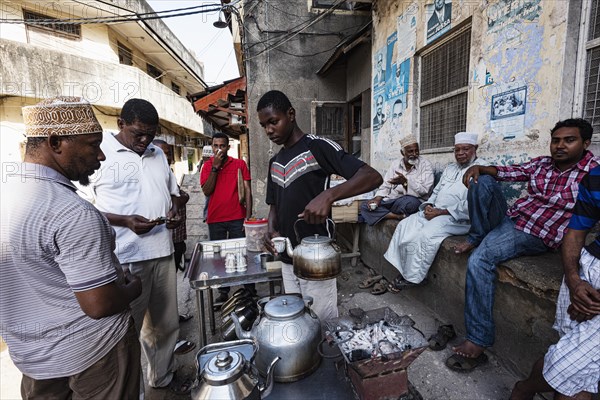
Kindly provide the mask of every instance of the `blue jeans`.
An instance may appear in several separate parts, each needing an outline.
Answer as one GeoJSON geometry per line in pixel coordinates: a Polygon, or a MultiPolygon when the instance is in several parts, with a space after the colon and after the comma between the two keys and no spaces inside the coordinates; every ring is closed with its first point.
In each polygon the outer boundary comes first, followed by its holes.
{"type": "Polygon", "coordinates": [[[466,339],[480,346],[487,347],[493,345],[495,338],[495,327],[493,317],[493,309],[496,284],[496,264],[523,255],[533,255],[546,252],[548,249],[541,239],[516,229],[514,221],[506,216],[500,224],[487,235],[469,257],[466,277],[465,298],[465,310],[464,315],[467,334],[466,339]]]}
{"type": "Polygon", "coordinates": [[[480,175],[477,183],[471,182],[468,192],[468,207],[471,226],[468,234],[467,241],[472,244],[479,245],[486,235],[502,222],[505,216],[507,209],[506,201],[499,184],[492,176],[486,175],[480,175]]]}

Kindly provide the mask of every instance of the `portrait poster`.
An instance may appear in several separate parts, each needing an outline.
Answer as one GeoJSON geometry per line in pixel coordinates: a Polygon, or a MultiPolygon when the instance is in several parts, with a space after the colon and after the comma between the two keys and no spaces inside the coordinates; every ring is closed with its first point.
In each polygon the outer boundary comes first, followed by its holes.
{"type": "Polygon", "coordinates": [[[373,64],[373,91],[381,89],[385,86],[386,78],[386,60],[387,46],[384,46],[376,51],[374,55],[373,64]]]}
{"type": "Polygon", "coordinates": [[[383,89],[373,93],[372,112],[371,116],[373,116],[371,125],[373,133],[377,133],[383,125],[386,119],[385,112],[385,93],[383,89]]]}
{"type": "Polygon", "coordinates": [[[400,63],[409,58],[413,57],[416,49],[416,30],[417,20],[416,18],[418,6],[416,3],[412,3],[403,14],[398,17],[397,22],[397,36],[403,39],[397,43],[397,63],[400,63]]]}
{"type": "Polygon", "coordinates": [[[433,4],[426,5],[426,10],[425,8],[427,24],[426,25],[426,44],[430,43],[442,36],[446,32],[450,30],[451,24],[452,4],[450,0],[434,0],[433,4]]]}
{"type": "Polygon", "coordinates": [[[395,32],[387,38],[386,45],[386,79],[385,90],[386,96],[385,100],[388,101],[392,99],[389,95],[393,88],[396,82],[395,75],[396,77],[396,54],[397,32],[395,32]]]}
{"type": "Polygon", "coordinates": [[[502,136],[504,140],[511,140],[523,136],[524,132],[525,118],[527,98],[527,86],[521,86],[516,88],[510,89],[497,94],[493,95],[491,99],[490,126],[493,132],[502,136]]]}

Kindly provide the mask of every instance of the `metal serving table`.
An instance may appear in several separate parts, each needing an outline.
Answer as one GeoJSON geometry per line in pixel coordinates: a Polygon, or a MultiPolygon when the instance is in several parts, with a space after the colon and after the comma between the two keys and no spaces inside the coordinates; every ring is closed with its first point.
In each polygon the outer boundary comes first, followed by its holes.
{"type": "Polygon", "coordinates": [[[259,252],[246,251],[245,238],[198,242],[194,248],[189,266],[186,271],[185,277],[189,279],[190,286],[196,291],[196,303],[199,315],[198,322],[201,343],[200,347],[206,346],[207,342],[205,323],[206,317],[204,299],[204,292],[207,291],[209,318],[211,334],[215,335],[215,318],[213,304],[212,288],[217,288],[221,286],[233,286],[251,283],[269,282],[272,296],[274,292],[274,281],[281,280],[281,270],[267,271],[261,267],[259,252]],[[240,253],[245,254],[247,265],[247,271],[230,273],[225,272],[225,259],[227,253],[240,253]],[[215,246],[220,246],[220,252],[215,252],[215,246]]]}

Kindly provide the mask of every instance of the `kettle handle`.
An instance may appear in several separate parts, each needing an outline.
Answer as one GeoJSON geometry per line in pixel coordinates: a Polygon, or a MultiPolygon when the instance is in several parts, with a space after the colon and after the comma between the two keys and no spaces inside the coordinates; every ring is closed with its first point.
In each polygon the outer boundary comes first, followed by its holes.
{"type": "MultiPolygon", "coordinates": [[[[336,228],[335,223],[331,218],[327,218],[325,224],[328,235],[329,238],[334,239],[336,234],[336,228]],[[329,231],[329,227],[328,222],[331,222],[333,230],[333,234],[332,235],[329,231]]],[[[302,221],[306,223],[303,218],[298,218],[295,222],[293,226],[297,241],[297,244],[301,242],[296,226],[297,222],[302,221]]]]}

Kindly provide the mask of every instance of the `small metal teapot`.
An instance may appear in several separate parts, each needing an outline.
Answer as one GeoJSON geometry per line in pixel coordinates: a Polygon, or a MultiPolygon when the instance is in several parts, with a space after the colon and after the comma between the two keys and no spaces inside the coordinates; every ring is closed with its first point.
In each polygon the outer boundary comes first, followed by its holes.
{"type": "Polygon", "coordinates": [[[266,372],[267,378],[264,384],[259,383],[259,374],[252,362],[257,351],[257,345],[251,340],[239,340],[235,341],[218,343],[205,346],[198,352],[196,361],[198,370],[197,379],[191,393],[192,400],[259,400],[268,396],[272,390],[274,365],[279,361],[278,357],[273,358],[266,372]]]}
{"type": "Polygon", "coordinates": [[[325,280],[334,278],[341,273],[341,251],[338,245],[334,242],[335,232],[335,225],[334,221],[328,218],[327,221],[333,225],[333,234],[329,237],[316,234],[300,240],[296,226],[297,222],[303,219],[298,219],[294,224],[294,229],[297,240],[300,244],[293,249],[290,239],[286,237],[286,249],[288,256],[293,259],[293,272],[298,277],[307,280],[325,280]]]}
{"type": "Polygon", "coordinates": [[[279,295],[273,298],[267,297],[259,300],[260,315],[249,332],[243,330],[236,314],[232,312],[231,317],[235,325],[236,334],[240,338],[251,338],[255,340],[259,349],[256,358],[256,365],[259,371],[264,374],[271,360],[280,356],[281,360],[275,367],[273,377],[276,382],[293,382],[308,376],[318,368],[321,358],[318,349],[321,338],[321,327],[319,319],[310,308],[313,300],[309,296],[303,299],[299,294],[279,295]]]}

